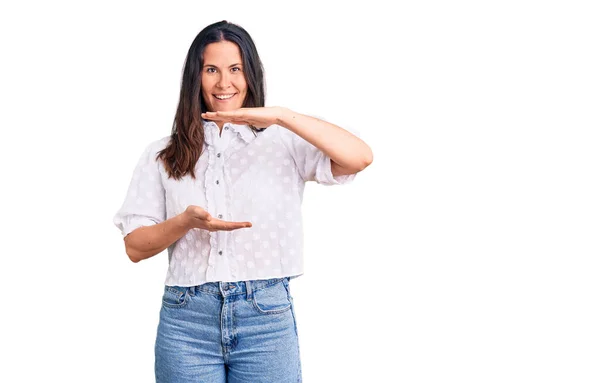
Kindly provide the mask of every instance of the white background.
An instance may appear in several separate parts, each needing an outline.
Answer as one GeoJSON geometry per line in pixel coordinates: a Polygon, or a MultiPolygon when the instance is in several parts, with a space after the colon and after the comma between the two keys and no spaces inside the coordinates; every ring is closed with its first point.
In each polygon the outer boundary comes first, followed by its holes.
{"type": "Polygon", "coordinates": [[[167,261],[166,252],[135,265],[126,258],[120,233],[111,220],[123,200],[135,164],[146,144],[169,134],[178,99],[181,73],[189,44],[205,25],[224,19],[240,24],[253,36],[264,64],[267,81],[267,105],[282,105],[299,112],[321,116],[341,126],[356,127],[374,152],[374,162],[349,185],[329,188],[309,182],[304,196],[305,274],[291,283],[298,321],[304,382],[600,382],[599,197],[600,14],[589,1],[466,1],[364,2],[359,4],[236,2],[17,2],[0,8],[2,171],[2,294],[0,382],[153,382],[154,342],[167,261]]]}

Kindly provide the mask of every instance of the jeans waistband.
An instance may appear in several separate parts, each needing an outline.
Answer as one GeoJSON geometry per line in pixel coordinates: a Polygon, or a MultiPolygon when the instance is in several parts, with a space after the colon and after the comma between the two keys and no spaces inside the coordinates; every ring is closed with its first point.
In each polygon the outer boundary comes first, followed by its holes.
{"type": "Polygon", "coordinates": [[[251,299],[252,292],[263,289],[283,281],[288,284],[290,280],[290,277],[283,277],[281,278],[275,278],[263,280],[256,280],[232,282],[209,282],[190,288],[194,293],[200,292],[223,296],[223,297],[230,296],[240,295],[244,294],[247,295],[248,299],[251,299]]]}

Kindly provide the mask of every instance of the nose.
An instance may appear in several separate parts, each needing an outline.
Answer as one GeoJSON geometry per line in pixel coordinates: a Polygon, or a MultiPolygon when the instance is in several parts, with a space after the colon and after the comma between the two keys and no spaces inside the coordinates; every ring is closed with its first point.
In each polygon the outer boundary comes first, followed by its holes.
{"type": "Polygon", "coordinates": [[[228,74],[226,73],[222,73],[219,79],[219,80],[216,85],[220,88],[223,89],[227,89],[230,85],[230,79],[228,74]]]}

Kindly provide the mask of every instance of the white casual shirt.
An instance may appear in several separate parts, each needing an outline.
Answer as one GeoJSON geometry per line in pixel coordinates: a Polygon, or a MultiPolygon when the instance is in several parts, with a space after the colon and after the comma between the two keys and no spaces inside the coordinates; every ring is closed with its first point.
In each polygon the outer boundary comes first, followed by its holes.
{"type": "Polygon", "coordinates": [[[230,231],[211,231],[193,228],[168,248],[169,265],[165,285],[192,286],[215,281],[229,282],[284,277],[296,277],[303,274],[303,229],[301,207],[305,182],[312,181],[326,185],[344,184],[353,180],[356,174],[332,176],[330,158],[313,145],[284,127],[273,125],[255,135],[249,126],[225,123],[220,136],[218,127],[213,121],[203,121],[205,132],[205,148],[195,166],[196,180],[188,175],[179,180],[169,179],[161,160],[156,160],[156,154],[168,144],[170,135],[150,144],[143,153],[134,171],[124,203],[114,217],[114,223],[125,236],[137,228],[156,224],[182,213],[190,205],[196,205],[206,210],[214,217],[229,221],[249,221],[254,226],[230,231]]]}

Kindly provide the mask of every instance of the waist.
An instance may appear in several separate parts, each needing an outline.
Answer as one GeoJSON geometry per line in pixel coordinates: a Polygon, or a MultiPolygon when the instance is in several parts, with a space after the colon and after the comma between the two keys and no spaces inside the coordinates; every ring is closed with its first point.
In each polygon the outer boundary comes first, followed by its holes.
{"type": "Polygon", "coordinates": [[[288,284],[291,278],[292,277],[283,277],[279,278],[275,278],[262,280],[255,280],[232,282],[209,282],[196,286],[189,287],[195,292],[200,292],[223,296],[230,296],[246,294],[249,292],[264,289],[281,282],[285,280],[288,284]]]}

